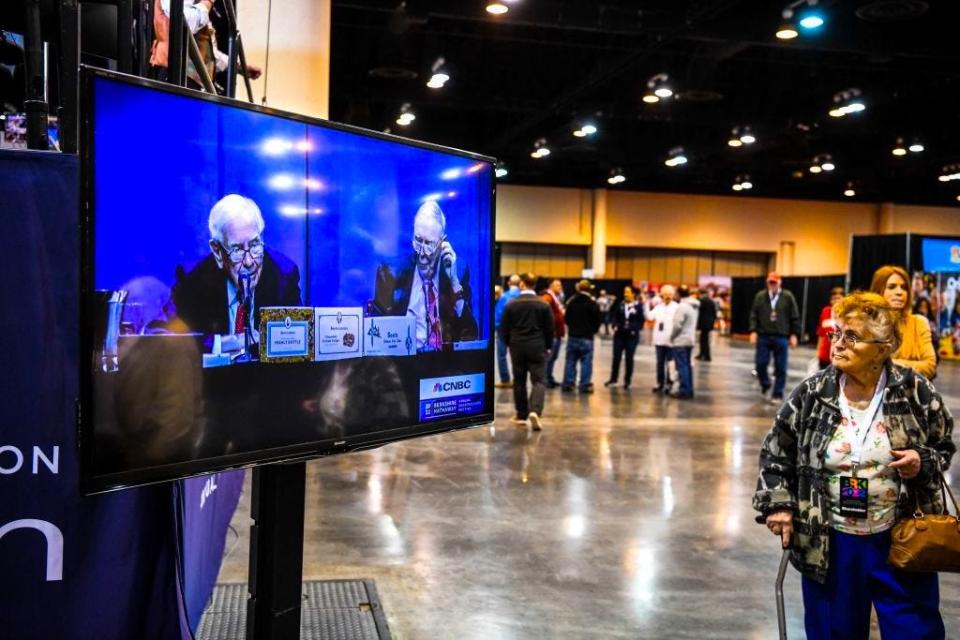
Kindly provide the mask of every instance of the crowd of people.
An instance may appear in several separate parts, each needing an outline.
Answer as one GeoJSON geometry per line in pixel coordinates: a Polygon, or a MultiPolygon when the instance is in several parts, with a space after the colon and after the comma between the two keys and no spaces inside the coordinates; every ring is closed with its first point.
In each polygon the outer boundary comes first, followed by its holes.
{"type": "MultiPolygon", "coordinates": [[[[749,313],[749,339],[755,346],[755,373],[762,395],[779,406],[761,449],[757,488],[753,501],[760,522],[779,538],[801,576],[807,638],[868,638],[872,610],[876,611],[882,637],[943,639],[946,635],[940,611],[937,573],[903,571],[888,562],[895,525],[918,514],[944,514],[943,474],[956,451],[952,439],[953,418],[933,384],[938,364],[928,306],[921,303],[905,269],[887,265],[875,271],[869,291],[849,293],[839,286],[831,290],[816,327],[817,354],[808,376],[785,397],[789,353],[801,339],[800,308],[775,271],[767,274],[766,287],[755,294],[749,313]],[[774,362],[773,380],[767,373],[771,358],[774,362]]],[[[656,385],[652,391],[692,400],[691,355],[700,331],[700,360],[710,361],[709,337],[718,311],[710,292],[662,284],[654,301],[626,286],[618,300],[602,291],[595,300],[590,281],[581,280],[569,300],[564,300],[562,284],[556,280],[538,297],[534,274],[512,276],[495,309],[500,353],[510,350],[513,379],[501,357],[500,381],[513,386],[516,408],[513,421],[541,430],[545,388],[557,385],[547,373],[547,362],[554,362],[566,331],[566,363],[561,391],[592,393],[591,373],[594,338],[601,328],[612,333],[613,361],[607,388],[619,384],[622,365],[627,390],[632,382],[634,353],[647,327],[656,353],[656,385]],[[533,382],[527,395],[527,374],[533,382]],[[675,370],[675,389],[669,372],[675,370]]]]}

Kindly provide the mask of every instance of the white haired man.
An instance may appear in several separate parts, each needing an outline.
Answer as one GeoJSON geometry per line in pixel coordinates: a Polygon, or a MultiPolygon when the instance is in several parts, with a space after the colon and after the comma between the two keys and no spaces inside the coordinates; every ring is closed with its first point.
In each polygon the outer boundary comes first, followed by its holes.
{"type": "Polygon", "coordinates": [[[418,351],[437,351],[452,347],[452,343],[477,339],[478,325],[472,314],[468,269],[459,264],[457,256],[446,234],[446,218],[440,206],[434,201],[428,201],[419,207],[414,217],[412,243],[413,253],[396,274],[389,265],[380,265],[376,278],[376,291],[371,310],[374,315],[410,315],[416,320],[416,345],[418,351]]]}
{"type": "Polygon", "coordinates": [[[278,252],[266,249],[263,237],[265,222],[258,206],[253,200],[237,194],[230,194],[218,201],[211,209],[208,220],[210,254],[189,270],[180,265],[177,269],[173,295],[178,317],[191,331],[208,335],[219,334],[243,335],[248,327],[256,331],[259,326],[259,309],[271,306],[300,306],[301,298],[299,269],[293,261],[278,252]],[[241,282],[249,284],[249,309],[243,303],[241,282]]]}
{"type": "Polygon", "coordinates": [[[673,327],[673,319],[679,304],[674,300],[675,290],[673,286],[666,284],[659,289],[661,302],[650,311],[645,313],[647,320],[653,321],[653,342],[656,353],[656,386],[652,389],[653,393],[662,393],[666,391],[667,377],[667,361],[671,358],[672,348],[671,338],[673,327]]]}

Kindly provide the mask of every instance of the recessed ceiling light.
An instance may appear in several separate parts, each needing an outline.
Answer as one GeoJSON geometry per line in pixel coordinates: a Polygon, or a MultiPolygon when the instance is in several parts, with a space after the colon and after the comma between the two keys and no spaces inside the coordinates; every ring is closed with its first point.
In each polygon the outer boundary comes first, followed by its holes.
{"type": "Polygon", "coordinates": [[[825,21],[821,15],[814,13],[804,17],[799,21],[799,25],[804,28],[810,30],[821,27],[825,21]]]}
{"type": "Polygon", "coordinates": [[[909,151],[915,153],[923,152],[925,149],[924,145],[923,145],[919,143],[910,144],[909,151]]]}
{"type": "Polygon", "coordinates": [[[813,165],[809,167],[809,172],[813,174],[818,174],[822,172],[822,168],[818,165],[813,165]]]}
{"type": "Polygon", "coordinates": [[[826,162],[820,166],[825,171],[829,172],[834,170],[835,169],[835,165],[831,162],[826,162]]]}
{"type": "Polygon", "coordinates": [[[780,27],[776,33],[776,38],[783,40],[791,40],[797,38],[799,34],[793,25],[785,24],[780,27]]]}
{"type": "Polygon", "coordinates": [[[660,98],[668,98],[672,96],[674,92],[670,88],[666,87],[658,87],[654,92],[655,95],[660,98]]]}
{"type": "Polygon", "coordinates": [[[854,197],[856,194],[855,190],[847,188],[844,192],[844,196],[849,197],[854,197]]]}
{"type": "Polygon", "coordinates": [[[661,100],[657,95],[653,94],[645,94],[642,99],[644,103],[652,104],[657,103],[661,100]]]}
{"type": "Polygon", "coordinates": [[[509,7],[501,2],[490,2],[486,7],[486,11],[491,14],[496,15],[503,15],[509,11],[509,7]]]}

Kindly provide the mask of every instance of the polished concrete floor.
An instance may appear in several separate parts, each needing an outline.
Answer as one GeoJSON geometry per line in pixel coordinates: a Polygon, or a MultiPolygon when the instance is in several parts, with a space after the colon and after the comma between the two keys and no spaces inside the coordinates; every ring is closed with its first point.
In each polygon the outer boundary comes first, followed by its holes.
{"type": "MultiPolygon", "coordinates": [[[[593,396],[549,391],[542,433],[511,426],[512,392],[497,391],[497,420],[492,426],[394,444],[380,449],[309,463],[306,518],[305,579],[368,578],[375,580],[395,639],[691,638],[769,639],[778,637],[773,585],[780,556],[777,540],[755,522],[751,504],[759,446],[776,410],[761,399],[751,372],[752,349],[720,339],[712,363],[697,364],[695,402],[652,396],[653,348],[640,346],[632,390],[602,388],[609,371],[611,341],[598,340],[593,396]]],[[[249,487],[236,514],[220,581],[247,580],[249,487]]],[[[942,606],[948,637],[960,637],[960,575],[941,578],[942,606]]],[[[785,585],[790,638],[803,638],[799,577],[791,568],[785,585]]],[[[960,414],[960,366],[944,364],[937,382],[954,412],[960,414]]],[[[810,349],[792,352],[789,388],[801,380],[810,349]]]]}

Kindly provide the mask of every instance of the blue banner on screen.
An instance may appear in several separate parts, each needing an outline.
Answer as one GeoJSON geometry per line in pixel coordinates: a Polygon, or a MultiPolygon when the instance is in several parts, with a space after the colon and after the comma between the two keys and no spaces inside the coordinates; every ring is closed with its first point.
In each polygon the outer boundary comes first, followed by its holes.
{"type": "Polygon", "coordinates": [[[84,170],[90,244],[88,292],[90,386],[81,430],[90,449],[83,475],[90,491],[177,477],[309,453],[315,456],[468,425],[461,417],[492,416],[492,394],[479,393],[455,412],[422,414],[419,380],[480,371],[492,376],[492,257],[493,162],[488,158],[312,120],[93,71],[84,79],[84,102],[92,125],[85,140],[90,150],[84,170]]]}
{"type": "Polygon", "coordinates": [[[960,239],[948,239],[922,238],[923,270],[928,273],[945,272],[960,272],[960,239]]]}
{"type": "Polygon", "coordinates": [[[483,410],[485,391],[485,374],[464,375],[424,379],[420,381],[420,406],[419,417],[421,421],[429,421],[475,415],[483,410]]]}

